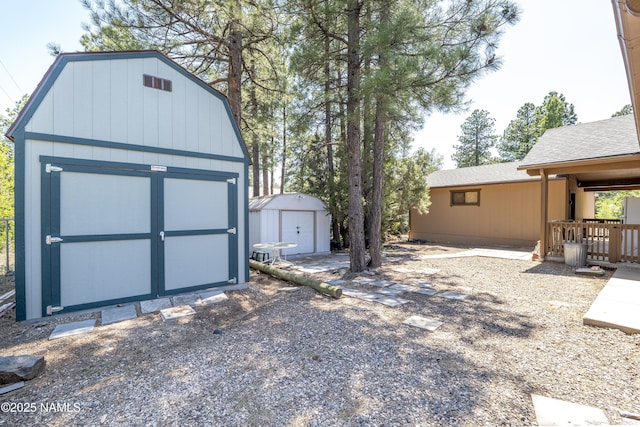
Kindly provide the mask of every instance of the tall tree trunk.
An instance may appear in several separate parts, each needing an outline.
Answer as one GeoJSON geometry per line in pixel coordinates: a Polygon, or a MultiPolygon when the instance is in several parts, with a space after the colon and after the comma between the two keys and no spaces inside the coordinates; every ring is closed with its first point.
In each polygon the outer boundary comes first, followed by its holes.
{"type": "Polygon", "coordinates": [[[475,140],[475,166],[479,166],[479,142],[478,131],[476,131],[475,140]]]}
{"type": "Polygon", "coordinates": [[[358,0],[348,0],[348,44],[347,81],[347,138],[346,142],[347,154],[349,234],[350,242],[350,268],[352,272],[360,272],[366,269],[364,232],[363,221],[361,153],[360,142],[360,43],[360,14],[362,6],[358,0]]]}
{"type": "Polygon", "coordinates": [[[283,128],[282,139],[283,143],[282,144],[282,158],[281,173],[280,194],[284,194],[285,186],[285,172],[286,168],[287,146],[287,115],[286,104],[283,104],[282,111],[282,124],[283,128]]]}
{"type": "Polygon", "coordinates": [[[269,194],[273,194],[273,180],[274,176],[273,171],[274,166],[272,165],[276,162],[272,163],[271,162],[271,167],[269,170],[269,178],[271,178],[271,180],[269,182],[269,194]]]}
{"type": "Polygon", "coordinates": [[[239,129],[241,126],[241,89],[242,67],[242,51],[243,47],[242,34],[240,31],[234,30],[233,25],[228,40],[229,56],[229,72],[227,77],[228,87],[228,95],[230,107],[233,116],[239,129]]]}
{"type": "Polygon", "coordinates": [[[253,186],[252,196],[256,197],[260,195],[260,150],[257,141],[254,141],[252,145],[252,170],[253,186]]]}
{"type": "MultiPolygon", "coordinates": [[[[260,196],[260,150],[260,142],[254,134],[252,145],[252,171],[253,189],[252,196],[256,197],[260,196]]],[[[255,85],[250,85],[250,103],[254,116],[257,116],[258,110],[258,104],[255,85]]],[[[255,65],[251,63],[251,74],[254,74],[255,65]]]]}
{"type": "MultiPolygon", "coordinates": [[[[382,239],[381,229],[382,215],[383,184],[384,164],[385,133],[387,120],[387,96],[382,87],[376,94],[376,106],[374,131],[372,192],[369,213],[369,249],[371,260],[371,268],[379,268],[382,264],[382,255],[381,251],[382,239]]],[[[389,4],[386,0],[381,3],[380,18],[380,26],[383,31],[389,31],[388,25],[389,17],[389,4]]],[[[384,74],[388,65],[388,59],[385,50],[386,46],[381,46],[381,50],[379,54],[379,68],[384,74]]]]}
{"type": "Polygon", "coordinates": [[[371,201],[371,205],[369,211],[369,250],[371,258],[371,268],[379,268],[382,264],[382,256],[381,252],[382,236],[381,232],[383,187],[384,159],[385,133],[387,117],[386,110],[386,96],[380,92],[376,97],[376,107],[375,132],[373,158],[373,177],[371,201]]]}
{"type": "MultiPolygon", "coordinates": [[[[347,135],[346,122],[345,103],[343,98],[341,97],[338,103],[339,113],[339,117],[340,141],[346,145],[347,135]]],[[[342,243],[343,247],[350,247],[350,240],[348,230],[348,222],[345,226],[345,217],[341,210],[339,210],[340,214],[338,221],[341,237],[342,235],[342,243]]],[[[343,87],[344,79],[342,73],[345,69],[337,69],[337,87],[343,87]]]]}
{"type": "MultiPolygon", "coordinates": [[[[374,111],[372,107],[371,96],[370,91],[364,91],[362,103],[363,130],[362,141],[362,184],[363,198],[365,203],[364,216],[364,230],[366,238],[365,243],[370,237],[370,220],[372,200],[372,156],[374,132],[374,111]]],[[[371,57],[368,56],[362,59],[364,75],[369,75],[370,69],[371,57]]]]}
{"type": "MultiPolygon", "coordinates": [[[[268,150],[263,146],[262,155],[262,172],[263,180],[262,178],[263,186],[263,195],[270,195],[269,186],[269,170],[268,166],[270,162],[268,150]]],[[[273,145],[273,140],[271,142],[273,145]]]]}
{"type": "Polygon", "coordinates": [[[329,37],[325,37],[324,49],[325,57],[324,73],[325,121],[325,143],[327,151],[327,161],[329,200],[329,209],[332,215],[331,220],[332,238],[339,249],[341,247],[340,240],[340,232],[339,221],[337,213],[337,208],[334,161],[333,157],[332,134],[331,101],[331,79],[329,55],[330,55],[330,41],[329,37]]]}

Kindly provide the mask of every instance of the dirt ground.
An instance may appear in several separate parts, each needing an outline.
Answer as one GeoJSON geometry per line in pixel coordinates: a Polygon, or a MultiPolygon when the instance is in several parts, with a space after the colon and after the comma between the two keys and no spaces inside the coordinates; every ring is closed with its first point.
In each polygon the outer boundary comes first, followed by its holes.
{"type": "MultiPolygon", "coordinates": [[[[30,322],[16,323],[11,312],[0,319],[0,355],[28,354],[45,356],[47,367],[43,375],[26,383],[25,387],[0,397],[0,403],[36,403],[36,411],[0,413],[0,425],[518,425],[536,425],[531,392],[604,409],[612,424],[623,424],[617,409],[640,413],[640,337],[582,325],[581,318],[612,272],[601,278],[579,277],[565,264],[473,257],[428,260],[425,255],[458,253],[469,248],[401,243],[386,246],[384,266],[368,276],[403,283],[428,279],[438,291],[451,290],[469,295],[466,300],[449,302],[435,296],[401,294],[412,302],[396,307],[344,297],[337,301],[305,287],[291,293],[278,290],[292,285],[253,271],[248,289],[229,292],[227,302],[196,309],[196,316],[163,323],[157,313],[141,315],[136,319],[94,328],[94,333],[49,341],[48,336],[57,324],[99,317],[96,312],[61,316],[30,322]],[[427,332],[401,324],[411,314],[441,319],[445,324],[435,332],[427,332]],[[419,269],[430,269],[435,272],[416,277],[419,269]],[[58,404],[58,411],[45,410],[50,403],[58,404]]],[[[323,280],[351,278],[344,269],[317,275],[323,280]]],[[[352,287],[374,291],[373,286],[348,283],[352,287]]]]}

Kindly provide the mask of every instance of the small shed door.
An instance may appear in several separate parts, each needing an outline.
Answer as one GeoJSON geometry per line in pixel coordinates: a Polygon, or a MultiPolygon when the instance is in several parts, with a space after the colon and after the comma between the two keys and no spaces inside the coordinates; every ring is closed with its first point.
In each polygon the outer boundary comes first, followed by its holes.
{"type": "Polygon", "coordinates": [[[42,168],[42,306],[43,316],[59,308],[69,311],[96,306],[153,298],[158,296],[221,285],[236,281],[237,269],[237,180],[224,173],[182,170],[178,173],[118,167],[43,163],[42,168]]]}
{"type": "Polygon", "coordinates": [[[310,253],[315,252],[315,230],[314,228],[315,216],[313,211],[283,211],[281,213],[281,232],[282,236],[281,240],[284,242],[292,242],[297,244],[296,248],[286,250],[287,255],[310,253]]]}

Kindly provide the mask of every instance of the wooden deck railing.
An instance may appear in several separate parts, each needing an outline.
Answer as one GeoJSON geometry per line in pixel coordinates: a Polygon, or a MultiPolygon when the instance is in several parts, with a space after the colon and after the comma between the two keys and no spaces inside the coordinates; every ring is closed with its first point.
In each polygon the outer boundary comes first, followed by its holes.
{"type": "Polygon", "coordinates": [[[570,242],[587,243],[587,259],[597,261],[640,263],[640,258],[638,249],[640,241],[640,224],[622,224],[620,220],[587,220],[583,222],[563,221],[553,221],[548,224],[548,232],[549,240],[546,254],[553,256],[564,256],[564,242],[570,242]]]}

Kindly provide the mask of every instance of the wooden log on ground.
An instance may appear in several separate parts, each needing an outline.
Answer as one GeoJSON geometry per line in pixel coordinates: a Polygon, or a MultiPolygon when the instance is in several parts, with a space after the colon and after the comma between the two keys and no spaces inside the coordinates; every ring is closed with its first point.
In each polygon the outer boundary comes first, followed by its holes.
{"type": "Polygon", "coordinates": [[[338,287],[322,282],[318,280],[303,276],[287,271],[250,259],[249,262],[250,266],[255,269],[281,279],[295,283],[299,285],[308,286],[319,292],[333,297],[337,299],[342,296],[342,289],[338,287]]]}

